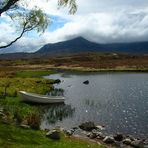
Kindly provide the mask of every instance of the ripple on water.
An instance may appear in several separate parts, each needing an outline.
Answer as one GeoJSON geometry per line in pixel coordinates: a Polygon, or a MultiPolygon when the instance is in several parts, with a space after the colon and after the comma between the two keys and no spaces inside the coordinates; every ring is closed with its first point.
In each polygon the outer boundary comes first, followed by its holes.
{"type": "MultiPolygon", "coordinates": [[[[106,131],[110,133],[119,132],[126,134],[134,135],[135,136],[148,137],[148,78],[148,74],[144,73],[111,73],[83,75],[66,73],[62,74],[56,74],[45,77],[45,78],[56,79],[60,79],[62,83],[54,85],[56,88],[60,88],[64,89],[64,94],[66,98],[65,104],[70,106],[70,108],[74,109],[73,111],[64,109],[68,112],[62,112],[65,114],[61,114],[61,120],[57,119],[54,125],[59,125],[65,127],[69,127],[78,126],[82,122],[89,121],[93,121],[96,123],[101,124],[106,126],[106,131]],[[89,85],[85,85],[82,83],[86,80],[89,80],[89,85]]],[[[42,123],[42,128],[48,128],[52,126],[50,122],[49,123],[45,117],[42,123]],[[44,124],[46,121],[46,125],[44,124]]],[[[50,108],[45,114],[49,118],[53,116],[50,112],[50,108]]],[[[56,115],[54,112],[55,117],[56,119],[56,115]]]]}

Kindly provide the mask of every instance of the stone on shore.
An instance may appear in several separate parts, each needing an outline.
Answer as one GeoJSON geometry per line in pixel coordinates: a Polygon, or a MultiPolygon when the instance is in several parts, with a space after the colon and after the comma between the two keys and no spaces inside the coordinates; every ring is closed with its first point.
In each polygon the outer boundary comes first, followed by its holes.
{"type": "Polygon", "coordinates": [[[46,135],[46,137],[50,137],[48,138],[55,140],[59,140],[60,138],[60,132],[56,130],[53,130],[49,131],[46,135]]]}
{"type": "Polygon", "coordinates": [[[130,138],[127,138],[123,140],[123,144],[130,145],[131,145],[131,141],[132,142],[130,138]]]}
{"type": "Polygon", "coordinates": [[[95,122],[84,122],[86,123],[82,123],[82,124],[78,126],[83,130],[88,131],[93,131],[91,130],[96,129],[96,127],[94,123],[95,122]]]}
{"type": "Polygon", "coordinates": [[[105,137],[105,136],[102,132],[98,132],[97,139],[104,139],[105,137]]]}
{"type": "Polygon", "coordinates": [[[97,137],[97,134],[95,133],[91,133],[89,136],[90,139],[93,139],[97,137]]]}
{"type": "Polygon", "coordinates": [[[69,129],[71,130],[64,130],[64,133],[68,136],[72,136],[75,130],[73,129],[69,129]]]}
{"type": "Polygon", "coordinates": [[[99,130],[105,130],[105,127],[100,125],[98,125],[95,127],[99,130]]]}
{"type": "Polygon", "coordinates": [[[83,84],[88,85],[89,83],[89,81],[87,80],[83,82],[83,84]]]}
{"type": "Polygon", "coordinates": [[[114,137],[115,140],[118,141],[122,141],[123,139],[123,135],[121,134],[116,134],[114,137]]]}
{"type": "Polygon", "coordinates": [[[103,142],[107,144],[111,144],[115,143],[115,141],[113,137],[111,136],[106,136],[103,140],[103,142]]]}
{"type": "Polygon", "coordinates": [[[54,79],[54,83],[58,83],[57,84],[61,83],[61,80],[60,79],[56,79],[55,81],[54,79]]]}
{"type": "Polygon", "coordinates": [[[131,146],[133,146],[135,148],[144,148],[144,144],[142,140],[136,140],[131,142],[131,146]]]}

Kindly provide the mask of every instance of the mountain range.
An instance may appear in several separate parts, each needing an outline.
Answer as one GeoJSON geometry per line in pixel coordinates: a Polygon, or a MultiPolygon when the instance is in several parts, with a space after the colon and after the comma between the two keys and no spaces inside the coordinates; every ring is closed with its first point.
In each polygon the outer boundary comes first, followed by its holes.
{"type": "Polygon", "coordinates": [[[89,52],[101,52],[118,53],[122,53],[139,54],[147,54],[148,52],[148,42],[142,42],[124,43],[118,43],[104,44],[100,44],[89,41],[81,37],[80,37],[70,40],[57,43],[49,44],[47,44],[37,51],[36,53],[41,54],[59,55],[68,54],[78,53],[89,52]]]}
{"type": "Polygon", "coordinates": [[[78,37],[73,39],[61,42],[49,44],[44,45],[44,46],[37,51],[33,53],[26,53],[22,52],[16,53],[0,54],[0,59],[9,59],[28,58],[38,58],[52,56],[61,56],[75,54],[93,52],[114,53],[118,53],[137,54],[148,54],[148,41],[146,42],[141,42],[123,43],[119,43],[101,44],[95,43],[87,40],[81,37],[78,37]]]}

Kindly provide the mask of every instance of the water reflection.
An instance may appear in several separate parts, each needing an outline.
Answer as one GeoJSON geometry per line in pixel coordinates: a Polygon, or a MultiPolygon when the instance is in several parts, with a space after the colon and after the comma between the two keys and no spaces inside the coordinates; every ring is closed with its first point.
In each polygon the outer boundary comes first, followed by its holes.
{"type": "Polygon", "coordinates": [[[71,118],[73,115],[75,111],[75,108],[72,108],[71,105],[59,104],[57,105],[51,105],[47,107],[46,108],[44,111],[45,112],[43,117],[42,122],[41,128],[43,129],[46,128],[52,124],[56,124],[54,123],[61,121],[66,118],[71,118]]]}
{"type": "Polygon", "coordinates": [[[89,107],[93,106],[92,107],[96,105],[94,104],[96,104],[94,100],[86,99],[84,101],[86,106],[91,106],[89,107]]]}
{"type": "Polygon", "coordinates": [[[100,74],[80,75],[68,74],[60,74],[50,75],[50,77],[46,77],[44,78],[57,79],[61,79],[61,84],[55,84],[55,87],[64,89],[65,103],[70,105],[75,108],[72,117],[64,117],[61,122],[59,117],[59,124],[55,123],[55,126],[60,124],[62,127],[66,127],[70,128],[78,125],[83,122],[88,121],[93,121],[98,124],[105,125],[107,132],[111,133],[115,133],[120,132],[124,134],[130,134],[135,136],[148,137],[148,78],[148,74],[144,73],[109,73],[104,74],[100,74]],[[89,80],[89,85],[85,85],[82,83],[86,80],[89,80]]]}
{"type": "Polygon", "coordinates": [[[60,88],[54,88],[54,89],[47,93],[46,95],[53,96],[64,96],[64,90],[60,88]]]}

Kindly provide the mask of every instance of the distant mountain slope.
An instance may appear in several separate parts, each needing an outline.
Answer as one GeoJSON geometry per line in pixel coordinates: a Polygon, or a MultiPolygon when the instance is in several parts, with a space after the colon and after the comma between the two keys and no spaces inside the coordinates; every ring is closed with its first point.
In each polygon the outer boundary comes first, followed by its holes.
{"type": "Polygon", "coordinates": [[[94,52],[116,53],[123,54],[121,53],[134,54],[148,54],[148,42],[140,42],[126,43],[122,43],[104,44],[98,44],[87,40],[81,37],[80,37],[70,40],[52,44],[47,44],[40,49],[36,52],[32,53],[27,53],[23,52],[13,53],[0,54],[0,60],[5,59],[24,59],[41,58],[45,58],[55,56],[63,56],[67,55],[83,53],[94,52]]]}
{"type": "Polygon", "coordinates": [[[148,42],[141,42],[125,43],[121,43],[103,44],[99,44],[92,42],[89,41],[81,37],[80,37],[70,40],[57,43],[51,44],[47,44],[40,49],[35,53],[40,54],[44,54],[57,55],[70,54],[75,53],[92,52],[110,52],[123,53],[140,54],[148,53],[148,42]]]}

